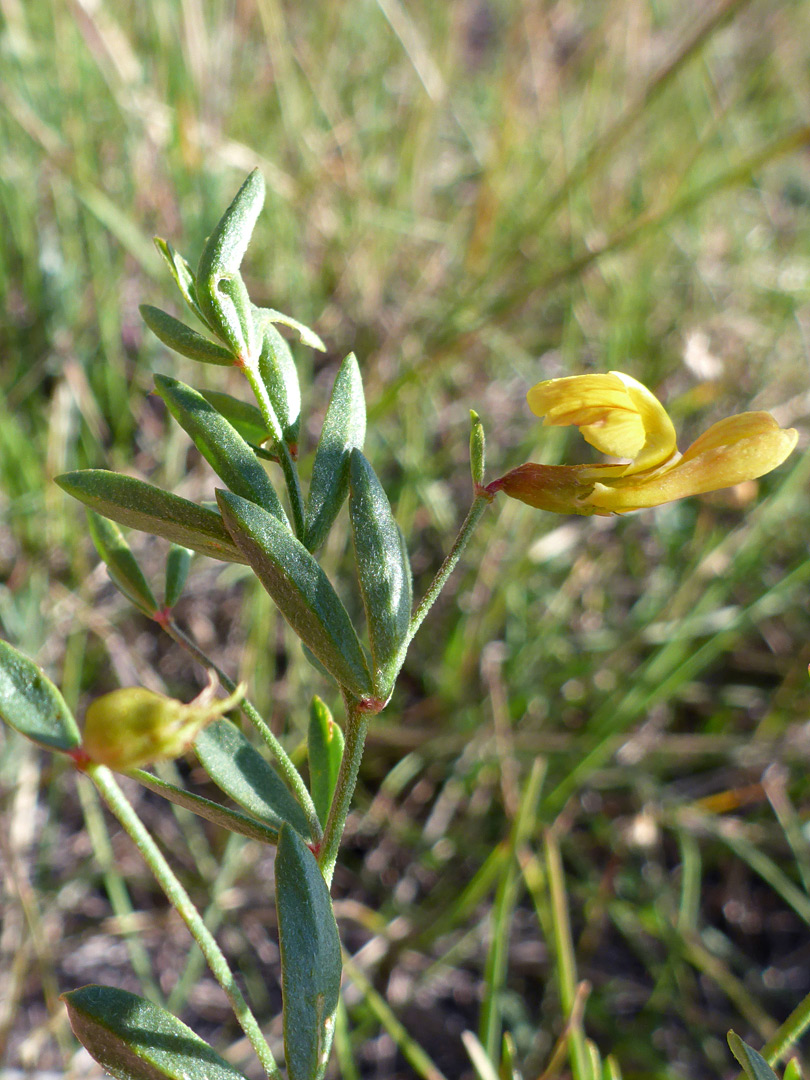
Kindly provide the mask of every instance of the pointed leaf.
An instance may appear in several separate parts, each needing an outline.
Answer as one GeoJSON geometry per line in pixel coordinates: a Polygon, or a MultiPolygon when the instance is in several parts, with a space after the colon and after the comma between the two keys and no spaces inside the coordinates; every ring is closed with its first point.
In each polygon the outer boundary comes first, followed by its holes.
{"type": "Polygon", "coordinates": [[[35,663],[4,641],[0,640],[0,717],[13,728],[31,740],[48,749],[67,752],[79,746],[81,737],[73,716],[59,691],[35,663]]]}
{"type": "Polygon", "coordinates": [[[106,1072],[121,1080],[244,1080],[243,1075],[221,1057],[189,1028],[166,1010],[133,993],[107,986],[89,985],[62,995],[74,1034],[106,1072]]]}
{"type": "Polygon", "coordinates": [[[269,434],[260,410],[254,405],[240,400],[228,394],[221,392],[206,390],[198,391],[218,412],[228,420],[231,424],[248,443],[260,444],[269,438],[269,434]]]}
{"type": "Polygon", "coordinates": [[[407,638],[412,608],[412,586],[410,565],[401,533],[395,521],[386,495],[373,469],[360,450],[354,449],[350,459],[350,496],[349,507],[358,576],[367,618],[373,665],[376,693],[383,701],[388,697],[402,662],[402,650],[407,638]]]}
{"type": "Polygon", "coordinates": [[[194,747],[201,764],[214,783],[232,799],[255,817],[277,829],[285,820],[304,835],[309,836],[308,822],[304,812],[273,768],[235,725],[227,720],[221,719],[207,726],[197,737],[194,747]]]}
{"type": "Polygon", "coordinates": [[[165,402],[173,416],[189,435],[200,452],[231,491],[265,508],[289,529],[289,523],[274,488],[265,471],[246,442],[230,423],[199,393],[181,382],[162,375],[155,375],[156,391],[165,402]]]}
{"type": "Polygon", "coordinates": [[[119,590],[140,610],[151,617],[157,611],[158,605],[135,557],[117,525],[89,509],[87,513],[90,536],[99,555],[106,565],[109,576],[119,590]]]}
{"type": "Polygon", "coordinates": [[[321,352],[325,352],[326,348],[320,337],[310,328],[298,321],[276,310],[264,308],[263,310],[272,322],[284,325],[296,331],[302,343],[321,352]]]}
{"type": "Polygon", "coordinates": [[[190,309],[205,323],[205,318],[200,308],[196,294],[196,287],[193,273],[190,266],[183,256],[173,248],[170,243],[159,237],[154,237],[155,246],[167,264],[181,293],[190,309]]]}
{"type": "Polygon", "coordinates": [[[227,830],[267,844],[276,844],[278,837],[278,829],[270,827],[246,815],[169,783],[144,770],[134,769],[127,771],[127,775],[162,797],[227,830]]]}
{"type": "Polygon", "coordinates": [[[232,366],[234,362],[234,355],[221,345],[212,342],[164,311],[153,306],[144,304],[139,309],[142,317],[147,325],[162,343],[182,355],[201,362],[224,366],[232,366]]]}
{"type": "Polygon", "coordinates": [[[218,499],[224,522],[233,539],[288,622],[315,656],[339,683],[358,698],[368,697],[373,689],[362,648],[347,612],[325,573],[303,545],[270,515],[255,505],[227,492],[217,492],[218,499]]]}
{"type": "Polygon", "coordinates": [[[175,544],[170,548],[166,564],[165,587],[164,601],[165,607],[170,609],[174,607],[183,591],[190,567],[193,554],[191,549],[175,544]]]}
{"type": "Polygon", "coordinates": [[[105,470],[90,469],[67,473],[55,478],[55,482],[68,493],[98,513],[119,523],[166,539],[222,561],[245,563],[246,559],[234,544],[218,513],[132,477],[105,470]]]}
{"type": "Polygon", "coordinates": [[[729,1047],[746,1074],[752,1080],[779,1080],[773,1070],[759,1053],[748,1045],[731,1030],[727,1036],[729,1047]]]}
{"type": "Polygon", "coordinates": [[[333,718],[326,704],[316,695],[311,703],[308,737],[308,758],[310,777],[310,787],[315,807],[322,825],[326,824],[343,755],[344,739],[342,731],[333,718]]]}
{"type": "Polygon", "coordinates": [[[286,825],[281,828],[275,866],[276,892],[282,972],[283,1022],[286,1069],[290,1080],[321,1080],[325,1073],[332,1041],[341,980],[341,954],[339,937],[328,889],[313,854],[293,829],[286,825]]]}
{"type": "Polygon", "coordinates": [[[783,1080],[803,1080],[800,1066],[797,1058],[793,1057],[786,1064],[783,1075],[783,1080]]]}
{"type": "Polygon", "coordinates": [[[288,344],[268,319],[264,317],[262,309],[254,308],[262,339],[259,367],[259,373],[268,393],[286,442],[291,445],[297,442],[300,423],[301,398],[297,370],[288,344]]]}
{"type": "Polygon", "coordinates": [[[352,448],[362,449],[366,425],[365,402],[360,371],[354,354],[348,354],[336,377],[316,452],[310,484],[306,525],[306,547],[311,551],[317,550],[325,539],[348,492],[348,478],[349,458],[352,448]]]}

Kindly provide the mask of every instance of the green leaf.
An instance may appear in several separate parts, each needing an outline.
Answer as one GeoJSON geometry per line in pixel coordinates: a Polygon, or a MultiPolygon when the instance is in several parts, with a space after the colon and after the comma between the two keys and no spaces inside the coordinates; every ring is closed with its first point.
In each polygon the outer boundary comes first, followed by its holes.
{"type": "Polygon", "coordinates": [[[206,321],[197,300],[194,276],[190,266],[183,256],[173,248],[171,243],[159,237],[154,237],[153,240],[158,251],[165,261],[183,297],[190,308],[200,319],[204,324],[206,321]]]}
{"type": "Polygon", "coordinates": [[[791,1058],[786,1064],[783,1075],[783,1080],[803,1080],[800,1066],[798,1060],[795,1058],[791,1058]]]}
{"type": "Polygon", "coordinates": [[[55,478],[55,482],[65,491],[98,513],[119,523],[166,539],[222,561],[245,563],[246,559],[234,544],[218,513],[132,477],[105,470],[90,469],[67,473],[55,478]]]}
{"type": "Polygon", "coordinates": [[[263,468],[248,445],[235,429],[200,393],[181,382],[158,374],[155,378],[156,391],[165,402],[172,415],[188,434],[200,452],[231,491],[261,506],[289,528],[289,522],[272,484],[263,468]]]}
{"type": "Polygon", "coordinates": [[[479,416],[475,411],[470,410],[471,425],[470,440],[470,457],[471,473],[473,484],[477,486],[482,485],[485,477],[486,455],[486,443],[484,429],[479,416]]]}
{"type": "Polygon", "coordinates": [[[362,647],[346,610],[324,572],[305,547],[270,515],[257,506],[230,493],[218,491],[217,495],[224,522],[233,539],[288,622],[314,655],[341,685],[358,698],[368,697],[373,690],[362,647]]]}
{"type": "Polygon", "coordinates": [[[223,416],[228,420],[231,424],[248,443],[260,444],[267,440],[270,436],[260,410],[254,405],[240,400],[226,393],[201,389],[202,396],[223,416]]]}
{"type": "Polygon", "coordinates": [[[297,442],[300,424],[300,414],[301,398],[297,370],[288,344],[268,319],[264,317],[262,309],[253,308],[263,338],[259,362],[259,374],[268,392],[274,410],[281,426],[285,442],[292,445],[297,442]]]}
{"type": "Polygon", "coordinates": [[[127,775],[162,797],[227,830],[267,844],[276,844],[278,837],[278,829],[270,827],[246,815],[169,783],[142,769],[127,770],[127,775]]]}
{"type": "Polygon", "coordinates": [[[221,1057],[189,1028],[166,1010],[135,994],[115,988],[97,985],[89,985],[62,995],[74,1034],[106,1072],[121,1080],[244,1080],[243,1075],[221,1057]]]}
{"type": "Polygon", "coordinates": [[[289,1080],[321,1080],[325,1073],[335,1027],[335,1013],[338,1005],[342,965],[339,937],[328,889],[313,854],[295,831],[285,825],[281,828],[275,866],[276,893],[282,973],[283,1025],[286,1066],[289,1080]]]}
{"type": "Polygon", "coordinates": [[[387,497],[373,469],[360,450],[353,449],[350,460],[350,491],[349,510],[358,576],[368,624],[376,693],[383,700],[387,699],[401,665],[410,622],[412,605],[412,586],[410,564],[402,535],[393,516],[387,497]]]}
{"type": "Polygon", "coordinates": [[[194,551],[179,545],[173,544],[167,557],[166,568],[164,601],[166,608],[170,609],[174,607],[183,591],[190,567],[194,551]]]}
{"type": "Polygon", "coordinates": [[[306,815],[273,768],[235,725],[228,720],[222,719],[209,724],[197,737],[194,747],[201,764],[214,783],[233,800],[255,817],[277,829],[285,820],[305,836],[310,836],[306,815]]]}
{"type": "Polygon", "coordinates": [[[328,707],[319,697],[315,696],[311,704],[308,737],[308,758],[310,777],[310,787],[315,807],[321,824],[325,826],[332,800],[343,754],[344,742],[343,732],[334,720],[328,707]]]}
{"type": "Polygon", "coordinates": [[[151,617],[158,609],[158,605],[135,557],[117,525],[89,509],[87,513],[90,536],[99,555],[106,565],[110,578],[127,599],[143,612],[151,617]]]}
{"type": "Polygon", "coordinates": [[[246,363],[257,359],[257,340],[250,303],[244,284],[238,271],[263,204],[265,191],[264,179],[257,169],[248,176],[205,244],[199,263],[196,278],[197,297],[205,317],[214,329],[246,363]]]}
{"type": "Polygon", "coordinates": [[[234,366],[234,355],[226,348],[209,340],[167,313],[153,306],[144,304],[138,309],[147,325],[162,343],[182,355],[201,362],[224,366],[234,366]]]}
{"type": "Polygon", "coordinates": [[[285,325],[297,332],[302,343],[321,352],[325,352],[326,348],[320,337],[310,328],[298,321],[276,310],[266,308],[262,310],[271,322],[285,325]]]}
{"type": "Polygon", "coordinates": [[[366,425],[365,401],[360,371],[354,354],[349,354],[338,371],[317,448],[312,472],[307,509],[305,543],[310,552],[317,550],[325,539],[348,492],[349,457],[353,448],[362,449],[366,425]]]}
{"type": "Polygon", "coordinates": [[[755,1050],[749,1046],[732,1031],[728,1031],[727,1038],[730,1049],[750,1080],[778,1080],[776,1074],[761,1055],[755,1050]]]}
{"type": "Polygon", "coordinates": [[[0,717],[14,729],[39,745],[52,750],[68,752],[79,746],[81,737],[73,716],[59,691],[35,663],[4,641],[0,640],[0,717]]]}

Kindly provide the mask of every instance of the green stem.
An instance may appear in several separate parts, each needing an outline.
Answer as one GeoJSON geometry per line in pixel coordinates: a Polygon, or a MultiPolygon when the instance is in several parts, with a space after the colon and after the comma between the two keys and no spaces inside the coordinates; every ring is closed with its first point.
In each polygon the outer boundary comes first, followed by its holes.
{"type": "Polygon", "coordinates": [[[226,994],[239,1023],[253,1047],[267,1076],[275,1080],[282,1080],[273,1054],[239,988],[226,959],[182,885],[172,871],[163,855],[106,766],[90,765],[86,770],[110,809],[134,843],[172,905],[181,917],[204,956],[212,972],[226,994]]]}
{"type": "Polygon", "coordinates": [[[328,887],[331,882],[342,836],[355,788],[370,718],[367,712],[361,711],[356,700],[344,694],[347,716],[344,751],[322,843],[318,852],[318,861],[328,887]]]}
{"type": "Polygon", "coordinates": [[[790,1048],[794,1045],[810,1025],[810,993],[799,1004],[760,1051],[762,1055],[770,1065],[774,1065],[782,1059],[790,1048]]]}
{"type": "MultiPolygon", "coordinates": [[[[243,698],[238,706],[255,727],[276,759],[280,772],[307,816],[312,838],[316,844],[320,844],[323,834],[322,826],[310,794],[302,777],[279,741],[256,708],[247,698],[243,698]]],[[[166,621],[160,620],[160,624],[175,641],[193,655],[205,668],[215,672],[224,688],[232,693],[237,684],[223,672],[176,623],[170,615],[166,621]]]]}
{"type": "Polygon", "coordinates": [[[243,370],[255,396],[267,428],[274,441],[287,488],[292,513],[294,533],[303,544],[305,532],[304,504],[298,474],[266,387],[257,370],[246,364],[243,370]]]}
{"type": "Polygon", "coordinates": [[[437,572],[424,597],[412,615],[407,638],[408,645],[413,638],[453,572],[487,506],[491,503],[493,495],[483,489],[478,489],[467,515],[460,529],[453,546],[437,572]]]}

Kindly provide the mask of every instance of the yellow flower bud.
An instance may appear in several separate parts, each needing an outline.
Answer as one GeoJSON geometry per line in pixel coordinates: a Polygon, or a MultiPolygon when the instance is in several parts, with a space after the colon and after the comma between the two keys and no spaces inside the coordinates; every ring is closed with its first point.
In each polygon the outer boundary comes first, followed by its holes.
{"type": "Polygon", "coordinates": [[[176,758],[188,749],[202,728],[234,707],[244,695],[244,687],[240,685],[227,699],[214,699],[215,684],[211,684],[190,703],[186,704],[145,688],[131,687],[115,690],[93,701],[86,711],[82,749],[89,761],[120,771],[138,768],[155,761],[176,758]]]}

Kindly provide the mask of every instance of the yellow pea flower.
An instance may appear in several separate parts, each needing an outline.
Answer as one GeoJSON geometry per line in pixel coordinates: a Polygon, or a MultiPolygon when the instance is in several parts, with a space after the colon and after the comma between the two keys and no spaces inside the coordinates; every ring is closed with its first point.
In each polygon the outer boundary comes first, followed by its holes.
{"type": "Polygon", "coordinates": [[[535,507],[554,512],[604,516],[640,509],[738,484],[767,473],[784,461],[797,444],[798,434],[795,429],[782,429],[768,412],[744,413],[716,422],[682,454],[677,451],[675,427],[661,404],[646,387],[625,373],[613,372],[547,380],[536,385],[527,393],[528,406],[550,426],[577,426],[586,440],[603,453],[627,460],[620,464],[556,466],[526,463],[487,486],[492,495],[499,491],[535,507]]]}

